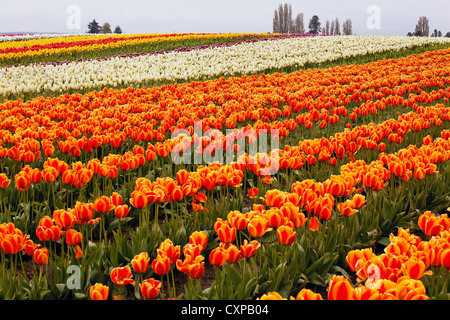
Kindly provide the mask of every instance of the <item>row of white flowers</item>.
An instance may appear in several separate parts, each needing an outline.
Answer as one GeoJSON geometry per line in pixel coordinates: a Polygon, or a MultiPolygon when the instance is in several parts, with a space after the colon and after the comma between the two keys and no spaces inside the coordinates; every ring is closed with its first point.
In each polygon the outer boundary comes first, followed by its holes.
{"type": "Polygon", "coordinates": [[[206,49],[183,52],[170,52],[163,54],[113,58],[101,61],[92,60],[55,65],[43,65],[39,64],[4,68],[0,69],[0,96],[17,95],[28,93],[63,92],[70,90],[96,89],[106,87],[116,87],[120,85],[130,85],[155,81],[195,80],[213,77],[252,74],[271,69],[279,69],[289,67],[301,66],[307,63],[317,63],[374,53],[396,50],[433,43],[439,43],[450,42],[449,38],[386,36],[333,36],[331,37],[306,37],[249,43],[245,43],[229,47],[213,47],[206,49]]]}

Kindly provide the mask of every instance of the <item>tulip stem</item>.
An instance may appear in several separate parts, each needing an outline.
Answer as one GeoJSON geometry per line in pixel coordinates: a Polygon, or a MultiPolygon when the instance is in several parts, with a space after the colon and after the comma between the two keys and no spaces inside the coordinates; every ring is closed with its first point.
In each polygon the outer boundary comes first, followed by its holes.
{"type": "Polygon", "coordinates": [[[445,269],[445,274],[443,287],[442,292],[442,296],[444,300],[448,300],[448,289],[447,291],[449,276],[450,271],[447,269],[445,269]]]}
{"type": "Polygon", "coordinates": [[[162,300],[165,300],[164,289],[163,277],[162,275],[160,279],[161,283],[161,289],[160,291],[162,300]]]}
{"type": "Polygon", "coordinates": [[[174,296],[172,297],[176,298],[176,291],[175,280],[173,270],[171,270],[172,284],[174,296]]]}

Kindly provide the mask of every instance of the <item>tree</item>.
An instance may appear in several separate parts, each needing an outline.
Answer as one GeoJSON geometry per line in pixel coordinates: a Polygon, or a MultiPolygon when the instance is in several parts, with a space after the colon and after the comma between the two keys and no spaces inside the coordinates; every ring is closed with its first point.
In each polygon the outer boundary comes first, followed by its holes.
{"type": "Polygon", "coordinates": [[[305,33],[304,20],[304,14],[302,13],[298,13],[300,14],[297,14],[296,18],[293,22],[293,26],[291,32],[294,33],[299,34],[303,34],[305,33]]]}
{"type": "Polygon", "coordinates": [[[120,27],[121,26],[116,26],[114,32],[116,34],[122,34],[123,31],[122,30],[120,27]]]}
{"type": "Polygon", "coordinates": [[[449,32],[444,36],[446,37],[450,37],[450,32],[449,32]]]}
{"type": "Polygon", "coordinates": [[[279,17],[277,9],[276,8],[274,12],[273,25],[273,33],[280,33],[280,26],[279,17]]]}
{"type": "Polygon", "coordinates": [[[352,23],[351,19],[346,19],[348,20],[344,21],[343,26],[343,34],[346,35],[351,35],[353,34],[352,27],[352,23]]]}
{"type": "Polygon", "coordinates": [[[334,35],[335,25],[335,20],[332,20],[331,23],[329,34],[332,35],[334,35]]]}
{"type": "Polygon", "coordinates": [[[319,34],[321,31],[321,24],[318,16],[316,15],[315,15],[310,19],[309,26],[309,33],[314,34],[319,34]]]}
{"type": "Polygon", "coordinates": [[[100,33],[105,34],[112,33],[111,26],[108,22],[106,22],[101,26],[100,31],[100,33]]]}
{"type": "Polygon", "coordinates": [[[325,26],[323,30],[323,32],[325,35],[329,35],[330,33],[330,21],[328,20],[326,20],[325,26]]]}
{"type": "Polygon", "coordinates": [[[416,23],[415,34],[417,36],[423,36],[428,37],[429,35],[429,19],[425,16],[421,16],[419,19],[417,25],[416,23]]]}
{"type": "Polygon", "coordinates": [[[93,21],[88,24],[88,29],[87,33],[96,34],[98,34],[100,31],[100,26],[95,19],[93,21]]]}
{"type": "Polygon", "coordinates": [[[289,3],[289,6],[286,2],[284,5],[280,4],[278,8],[274,11],[273,26],[273,32],[276,33],[287,33],[285,34],[291,33],[291,27],[293,26],[292,15],[292,7],[289,3]]]}
{"type": "Polygon", "coordinates": [[[335,26],[334,33],[335,35],[339,35],[341,34],[340,29],[340,22],[338,18],[336,18],[335,21],[335,26]]]}

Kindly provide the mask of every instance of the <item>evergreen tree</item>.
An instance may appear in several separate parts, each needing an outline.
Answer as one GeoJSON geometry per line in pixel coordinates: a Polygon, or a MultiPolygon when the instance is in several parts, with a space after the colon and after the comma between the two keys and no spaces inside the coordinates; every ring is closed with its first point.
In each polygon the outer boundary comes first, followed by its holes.
{"type": "Polygon", "coordinates": [[[96,34],[98,34],[100,31],[100,26],[96,20],[94,19],[93,21],[88,24],[88,29],[87,33],[96,34]]]}
{"type": "Polygon", "coordinates": [[[116,27],[114,31],[115,34],[122,34],[122,28],[121,30],[120,26],[116,26],[116,27]]]}
{"type": "Polygon", "coordinates": [[[309,23],[309,33],[314,34],[319,34],[321,31],[321,24],[318,16],[316,15],[314,15],[311,19],[309,23]]]}

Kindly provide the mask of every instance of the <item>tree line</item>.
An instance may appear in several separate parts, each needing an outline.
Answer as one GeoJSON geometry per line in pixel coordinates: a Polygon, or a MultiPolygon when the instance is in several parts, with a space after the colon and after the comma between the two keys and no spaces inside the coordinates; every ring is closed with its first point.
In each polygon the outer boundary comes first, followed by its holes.
{"type": "MultiPolygon", "coordinates": [[[[441,37],[444,35],[443,34],[440,30],[434,29],[430,36],[430,31],[429,18],[425,16],[421,16],[418,21],[415,27],[415,31],[414,32],[410,32],[406,35],[411,36],[420,36],[429,37],[427,36],[436,37],[441,37]]],[[[446,37],[450,37],[450,32],[446,32],[448,33],[444,36],[446,37]]]]}
{"type": "MultiPolygon", "coordinates": [[[[304,13],[298,13],[294,19],[293,16],[291,4],[285,3],[283,4],[279,4],[278,8],[274,10],[273,25],[273,33],[278,33],[289,34],[293,33],[298,34],[302,34],[306,32],[304,21],[304,13]]],[[[351,19],[345,19],[341,29],[341,24],[338,18],[330,21],[328,19],[322,29],[320,20],[318,16],[314,15],[309,21],[308,28],[308,33],[313,34],[318,34],[322,33],[328,35],[351,35],[353,32],[351,19]]]]}
{"type": "MultiPolygon", "coordinates": [[[[88,23],[88,29],[87,33],[94,34],[104,34],[113,33],[112,28],[111,30],[111,25],[107,22],[100,26],[100,25],[94,18],[94,20],[88,23]]],[[[116,34],[122,34],[122,30],[120,26],[116,26],[114,30],[115,35],[116,34]]]]}

